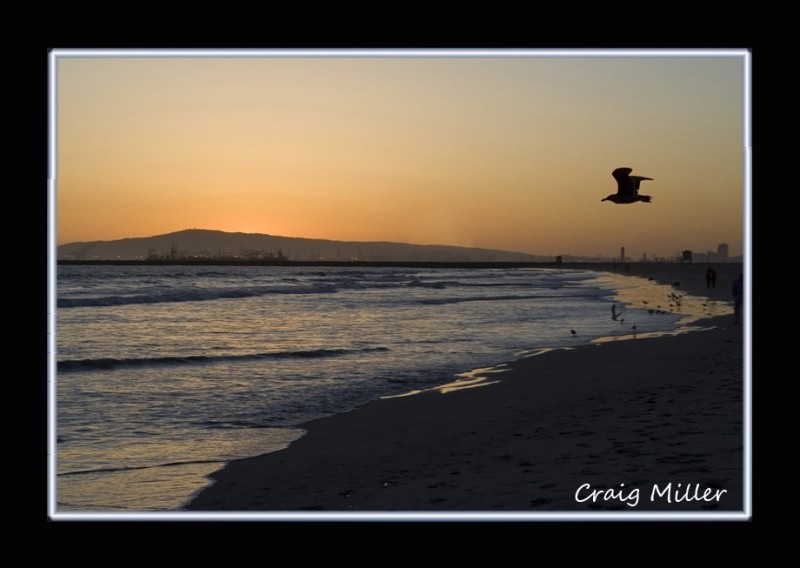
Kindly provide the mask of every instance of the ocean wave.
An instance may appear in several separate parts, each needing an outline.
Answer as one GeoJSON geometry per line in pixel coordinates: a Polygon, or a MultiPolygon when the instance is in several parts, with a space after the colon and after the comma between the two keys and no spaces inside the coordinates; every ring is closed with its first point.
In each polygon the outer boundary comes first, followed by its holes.
{"type": "Polygon", "coordinates": [[[338,291],[337,287],[327,284],[318,284],[309,286],[268,286],[256,287],[174,290],[144,294],[116,295],[89,297],[75,297],[59,298],[57,304],[58,308],[83,307],[96,307],[173,302],[204,301],[222,299],[254,297],[273,294],[315,294],[334,293],[338,291]]]}
{"type": "Polygon", "coordinates": [[[527,294],[521,295],[507,295],[485,296],[456,297],[446,298],[431,298],[419,300],[419,303],[430,305],[442,305],[468,302],[491,301],[528,300],[538,300],[552,298],[562,299],[573,298],[582,298],[595,297],[599,294],[544,295],[540,294],[533,295],[527,294]]]}
{"type": "Polygon", "coordinates": [[[212,429],[271,429],[275,428],[275,424],[269,424],[247,420],[205,420],[207,421],[196,422],[195,424],[202,427],[212,429]]]}
{"type": "Polygon", "coordinates": [[[409,287],[415,287],[437,289],[444,289],[448,287],[453,287],[461,284],[462,283],[451,281],[427,281],[413,280],[405,284],[409,287]]]}
{"type": "Polygon", "coordinates": [[[220,362],[251,361],[278,359],[305,359],[335,357],[362,353],[390,351],[386,346],[360,349],[324,349],[257,353],[240,355],[225,355],[211,356],[197,355],[181,357],[176,356],[143,358],[126,358],[120,359],[112,358],[65,360],[58,362],[58,373],[64,373],[97,370],[108,370],[129,367],[138,367],[197,364],[211,364],[220,362]]]}
{"type": "MultiPolygon", "coordinates": [[[[113,289],[114,283],[101,279],[95,282],[93,274],[85,275],[85,286],[72,282],[64,289],[60,287],[57,302],[57,308],[121,306],[135,304],[154,304],[176,302],[190,302],[257,297],[278,294],[297,294],[304,295],[327,294],[348,291],[400,288],[405,289],[430,289],[437,290],[467,288],[499,289],[513,287],[521,288],[563,290],[584,279],[572,273],[569,280],[535,274],[515,273],[498,276],[492,273],[421,273],[414,271],[357,271],[327,272],[305,271],[297,273],[274,275],[272,282],[240,282],[206,287],[198,286],[184,287],[188,276],[210,278],[233,276],[223,271],[208,271],[181,276],[171,273],[167,279],[154,275],[120,280],[120,289],[113,289]],[[97,283],[103,283],[103,289],[97,289],[97,283]]],[[[440,303],[449,303],[461,301],[444,299],[440,303]]]]}
{"type": "Polygon", "coordinates": [[[207,460],[196,460],[180,461],[138,466],[99,468],[95,469],[77,470],[57,473],[59,477],[66,476],[105,473],[110,473],[148,469],[163,467],[171,467],[191,465],[210,464],[216,464],[225,463],[225,460],[219,459],[211,459],[207,460]]]}

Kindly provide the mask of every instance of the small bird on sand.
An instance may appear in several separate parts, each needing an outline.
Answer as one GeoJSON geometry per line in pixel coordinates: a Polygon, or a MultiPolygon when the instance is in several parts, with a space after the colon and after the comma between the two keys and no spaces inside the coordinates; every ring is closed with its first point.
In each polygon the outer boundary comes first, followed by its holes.
{"type": "Polygon", "coordinates": [[[578,333],[573,329],[570,330],[572,335],[576,335],[578,333]]]}
{"type": "Polygon", "coordinates": [[[600,201],[611,201],[617,204],[628,204],[640,201],[650,203],[652,198],[649,196],[637,194],[642,180],[652,180],[653,178],[638,176],[629,176],[633,169],[625,167],[614,169],[611,175],[616,179],[618,186],[617,193],[608,196],[600,201]]]}

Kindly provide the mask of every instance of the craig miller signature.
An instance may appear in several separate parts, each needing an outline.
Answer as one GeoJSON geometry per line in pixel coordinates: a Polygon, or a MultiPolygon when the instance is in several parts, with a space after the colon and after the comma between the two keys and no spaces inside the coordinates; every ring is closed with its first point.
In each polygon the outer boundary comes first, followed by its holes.
{"type": "MultiPolygon", "coordinates": [[[[696,501],[718,502],[728,490],[708,487],[703,488],[701,484],[695,483],[670,483],[663,484],[653,484],[652,488],[645,495],[651,502],[660,501],[671,504],[676,503],[696,501]]],[[[616,501],[635,508],[640,503],[641,492],[640,488],[625,488],[625,484],[621,483],[619,488],[593,489],[589,483],[584,483],[575,491],[575,500],[579,503],[591,502],[595,503],[600,502],[616,501]]]]}

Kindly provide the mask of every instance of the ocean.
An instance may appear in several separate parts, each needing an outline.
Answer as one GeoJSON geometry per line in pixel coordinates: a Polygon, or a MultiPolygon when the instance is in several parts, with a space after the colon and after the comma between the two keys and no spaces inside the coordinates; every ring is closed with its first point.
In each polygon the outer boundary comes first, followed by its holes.
{"type": "Polygon", "coordinates": [[[56,280],[57,314],[55,397],[56,511],[176,511],[209,482],[205,477],[230,460],[282,449],[304,434],[299,425],[311,419],[346,411],[380,397],[393,396],[452,382],[459,374],[529,356],[544,348],[578,346],[600,338],[630,335],[674,329],[681,318],[677,310],[654,314],[652,307],[619,303],[620,286],[657,286],[639,278],[620,279],[592,271],[531,268],[465,269],[238,266],[59,266],[56,280]],[[612,304],[619,318],[612,319],[612,304]]]}

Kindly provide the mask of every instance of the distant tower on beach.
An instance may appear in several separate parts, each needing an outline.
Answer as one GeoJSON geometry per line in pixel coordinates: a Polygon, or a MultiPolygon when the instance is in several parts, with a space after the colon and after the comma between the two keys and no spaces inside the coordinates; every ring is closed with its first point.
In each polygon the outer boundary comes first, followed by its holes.
{"type": "Polygon", "coordinates": [[[718,245],[717,254],[717,261],[724,261],[728,259],[729,253],[729,248],[728,244],[723,243],[718,245]]]}
{"type": "Polygon", "coordinates": [[[623,245],[620,250],[620,260],[621,262],[625,262],[625,248],[623,245]]]}

